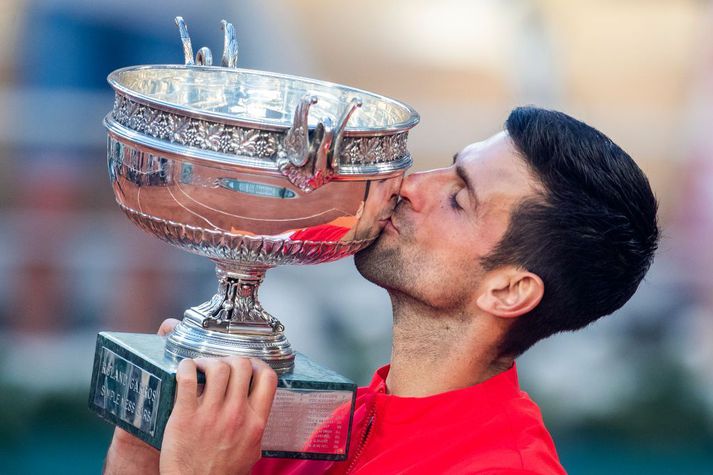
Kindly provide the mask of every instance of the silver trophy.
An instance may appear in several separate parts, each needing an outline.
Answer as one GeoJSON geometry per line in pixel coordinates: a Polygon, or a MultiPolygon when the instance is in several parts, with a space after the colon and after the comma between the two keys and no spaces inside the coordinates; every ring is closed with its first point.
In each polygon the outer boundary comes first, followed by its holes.
{"type": "Polygon", "coordinates": [[[203,47],[195,55],[184,19],[177,18],[186,64],[135,66],[113,71],[107,79],[116,92],[113,110],[106,116],[108,168],[117,203],[132,222],[144,230],[184,250],[210,258],[217,265],[218,291],[209,301],[186,310],[183,320],[167,338],[151,335],[105,332],[99,334],[89,405],[103,417],[158,447],[172,406],[177,361],[184,357],[236,355],[262,358],[280,374],[277,393],[263,443],[264,455],[333,459],[346,457],[355,389],[354,383],[317,365],[292,349],[280,321],[261,306],[257,292],[267,270],[277,265],[325,263],[350,255],[369,245],[378,236],[393,211],[404,172],[413,163],[407,148],[408,131],[418,123],[419,115],[406,104],[369,92],[311,79],[237,68],[238,49],[233,25],[223,20],[224,48],[220,66],[214,66],[210,49],[203,47]]]}

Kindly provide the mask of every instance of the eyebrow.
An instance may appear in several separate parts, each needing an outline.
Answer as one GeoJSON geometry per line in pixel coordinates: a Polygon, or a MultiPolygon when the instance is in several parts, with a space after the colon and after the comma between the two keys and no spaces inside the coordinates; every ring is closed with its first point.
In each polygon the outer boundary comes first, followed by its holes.
{"type": "Polygon", "coordinates": [[[456,173],[459,178],[464,182],[467,190],[473,200],[475,204],[474,208],[477,207],[479,202],[478,197],[475,191],[475,187],[472,180],[468,175],[465,170],[462,164],[458,162],[458,158],[459,154],[457,152],[453,157],[453,163],[455,166],[456,173]]]}

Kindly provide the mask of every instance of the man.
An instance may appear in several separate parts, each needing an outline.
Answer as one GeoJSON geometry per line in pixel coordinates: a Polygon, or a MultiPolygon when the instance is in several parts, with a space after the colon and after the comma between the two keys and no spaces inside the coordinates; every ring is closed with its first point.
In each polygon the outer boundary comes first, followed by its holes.
{"type": "Polygon", "coordinates": [[[162,471],[166,473],[248,473],[252,468],[255,473],[409,473],[564,474],[536,405],[518,387],[514,359],[538,341],[560,331],[576,330],[621,307],[634,293],[651,264],[658,239],[657,204],[646,177],[627,154],[600,132],[562,113],[533,108],[517,108],[509,115],[503,132],[460,151],[449,167],[410,175],[402,184],[399,204],[377,243],[354,257],[360,274],[387,290],[392,300],[394,328],[391,365],[378,370],[370,386],[359,391],[348,461],[324,462],[265,459],[258,461],[260,439],[275,388],[275,375],[264,364],[236,358],[184,360],[179,368],[177,400],[159,453],[117,429],[107,459],[107,473],[162,471]],[[196,367],[207,374],[203,394],[196,396],[196,367]]]}

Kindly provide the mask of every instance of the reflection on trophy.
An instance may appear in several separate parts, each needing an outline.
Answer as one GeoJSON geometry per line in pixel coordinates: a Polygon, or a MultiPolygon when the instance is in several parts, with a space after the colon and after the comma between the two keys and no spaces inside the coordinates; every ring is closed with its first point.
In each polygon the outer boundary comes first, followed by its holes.
{"type": "Polygon", "coordinates": [[[407,105],[373,93],[309,79],[237,68],[237,45],[233,26],[223,20],[224,48],[220,66],[213,66],[211,50],[202,47],[195,56],[185,22],[177,17],[186,65],[158,65],[129,67],[112,72],[107,79],[116,92],[114,107],[103,121],[108,131],[108,168],[116,200],[123,211],[137,226],[180,248],[209,258],[216,263],[219,291],[208,301],[185,311],[183,320],[168,337],[103,331],[98,337],[89,405],[99,415],[159,448],[174,399],[176,363],[183,357],[238,355],[264,359],[279,373],[278,390],[263,441],[263,455],[341,460],[346,457],[356,384],[316,364],[292,349],[280,320],[263,308],[258,299],[258,289],[268,268],[284,264],[317,264],[349,256],[370,244],[379,234],[394,208],[401,180],[412,160],[406,146],[408,131],[418,123],[418,114],[407,105]]]}

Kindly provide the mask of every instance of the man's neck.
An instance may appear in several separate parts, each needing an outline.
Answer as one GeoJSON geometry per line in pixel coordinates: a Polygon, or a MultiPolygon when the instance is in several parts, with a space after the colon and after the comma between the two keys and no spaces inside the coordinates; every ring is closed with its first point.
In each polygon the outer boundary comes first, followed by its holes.
{"type": "Polygon", "coordinates": [[[495,349],[503,329],[493,325],[487,318],[474,318],[460,310],[436,311],[406,297],[392,295],[394,323],[391,366],[386,383],[389,393],[404,397],[423,397],[463,388],[480,383],[510,368],[513,362],[512,358],[498,358],[495,349]]]}

